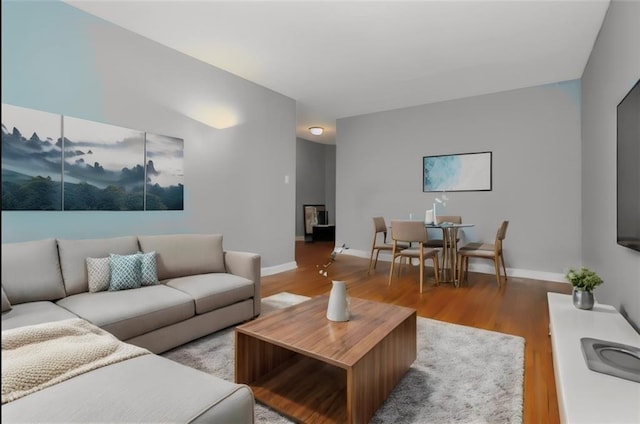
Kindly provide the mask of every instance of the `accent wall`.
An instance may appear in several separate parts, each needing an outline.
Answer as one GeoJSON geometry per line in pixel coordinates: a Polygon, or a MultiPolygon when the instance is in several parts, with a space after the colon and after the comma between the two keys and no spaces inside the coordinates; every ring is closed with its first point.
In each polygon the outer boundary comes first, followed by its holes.
{"type": "Polygon", "coordinates": [[[2,242],[12,242],[50,238],[94,238],[138,234],[192,233],[218,233],[224,235],[224,249],[252,251],[261,254],[263,267],[295,267],[294,247],[295,233],[295,184],[285,184],[285,175],[296,175],[295,103],[292,99],[168,48],[58,1],[12,2],[2,1],[2,102],[18,106],[177,137],[184,139],[184,211],[141,212],[79,211],[24,212],[2,211],[2,242]]]}

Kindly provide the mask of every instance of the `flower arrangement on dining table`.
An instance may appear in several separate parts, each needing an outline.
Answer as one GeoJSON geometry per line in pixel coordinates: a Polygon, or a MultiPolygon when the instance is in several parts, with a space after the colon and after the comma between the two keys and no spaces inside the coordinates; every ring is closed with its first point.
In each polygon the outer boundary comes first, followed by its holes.
{"type": "Polygon", "coordinates": [[[446,191],[443,190],[440,197],[436,197],[434,201],[432,210],[427,210],[425,216],[425,224],[432,224],[430,223],[437,224],[437,216],[436,209],[438,204],[443,205],[441,206],[446,207],[446,203],[449,199],[447,195],[446,196],[446,191]]]}

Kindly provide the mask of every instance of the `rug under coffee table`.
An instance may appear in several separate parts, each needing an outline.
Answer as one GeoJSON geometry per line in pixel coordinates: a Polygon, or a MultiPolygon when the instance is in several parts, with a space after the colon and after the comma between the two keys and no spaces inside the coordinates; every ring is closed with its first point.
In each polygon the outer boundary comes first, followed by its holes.
{"type": "Polygon", "coordinates": [[[416,310],[404,307],[354,298],[350,299],[351,319],[347,322],[333,322],[326,319],[328,296],[318,296],[299,304],[280,310],[235,328],[235,381],[250,385],[256,399],[286,416],[304,422],[367,423],[416,359],[416,310]]]}

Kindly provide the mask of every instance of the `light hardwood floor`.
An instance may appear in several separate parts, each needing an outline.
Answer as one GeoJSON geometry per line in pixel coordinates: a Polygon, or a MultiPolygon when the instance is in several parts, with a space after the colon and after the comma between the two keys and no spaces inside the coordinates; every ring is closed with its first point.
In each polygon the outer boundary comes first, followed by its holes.
{"type": "MultiPolygon", "coordinates": [[[[569,284],[511,277],[499,290],[493,274],[469,273],[469,280],[456,289],[450,283],[434,287],[430,268],[426,271],[424,293],[419,294],[418,267],[405,265],[400,278],[394,277],[391,287],[388,286],[390,262],[379,261],[376,270],[368,275],[368,260],[340,253],[329,269],[326,277],[319,274],[319,267],[328,262],[333,248],[333,242],[318,242],[310,243],[296,241],[296,255],[297,269],[262,278],[262,296],[266,297],[283,291],[308,296],[327,294],[331,287],[331,280],[343,280],[347,282],[349,296],[396,304],[416,309],[419,316],[521,336],[525,338],[524,423],[559,423],[559,417],[549,334],[549,321],[546,292],[571,293],[569,284]]],[[[508,251],[506,251],[507,268],[508,264],[508,251]]]]}

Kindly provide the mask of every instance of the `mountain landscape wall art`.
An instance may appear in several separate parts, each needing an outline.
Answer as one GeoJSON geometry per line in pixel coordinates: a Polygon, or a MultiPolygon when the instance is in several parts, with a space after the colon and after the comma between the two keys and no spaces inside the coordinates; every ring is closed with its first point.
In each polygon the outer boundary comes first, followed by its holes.
{"type": "Polygon", "coordinates": [[[64,210],[87,211],[91,210],[110,211],[176,210],[184,210],[184,142],[180,138],[158,135],[102,123],[9,105],[2,103],[2,210],[64,210]]]}
{"type": "Polygon", "coordinates": [[[145,210],[183,210],[184,165],[184,143],[182,139],[173,137],[146,133],[146,185],[145,210]]]}
{"type": "Polygon", "coordinates": [[[2,210],[50,210],[54,211],[62,209],[62,176],[61,115],[2,104],[2,210]]]}

